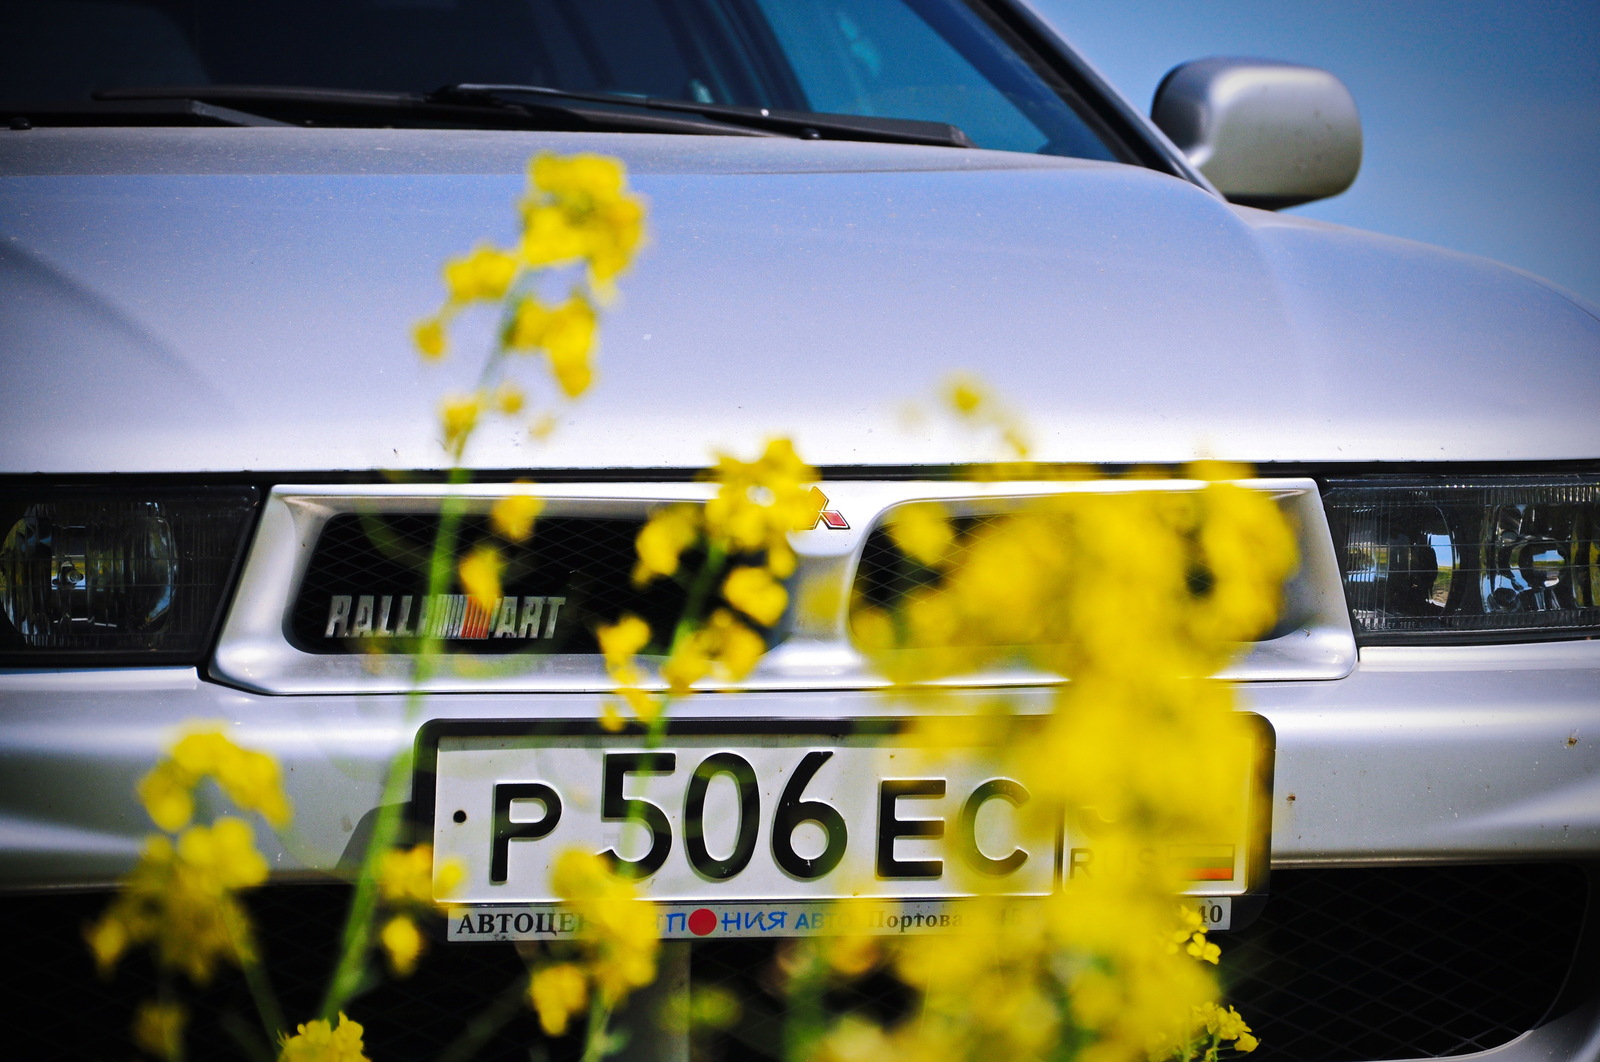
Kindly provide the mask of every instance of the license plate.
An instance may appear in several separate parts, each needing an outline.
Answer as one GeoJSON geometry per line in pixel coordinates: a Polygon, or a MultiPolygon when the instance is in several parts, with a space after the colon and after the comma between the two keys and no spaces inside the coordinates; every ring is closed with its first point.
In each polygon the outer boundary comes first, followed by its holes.
{"type": "MultiPolygon", "coordinates": [[[[609,735],[592,726],[519,727],[508,723],[431,722],[419,739],[418,804],[431,812],[436,866],[454,859],[466,874],[451,903],[507,911],[555,903],[549,880],[555,858],[570,847],[605,854],[652,899],[668,904],[801,904],[852,897],[935,903],[972,895],[974,879],[1010,896],[1046,896],[1066,877],[1096,872],[1094,838],[1068,821],[1042,835],[1023,835],[1021,814],[1032,797],[1030,780],[1006,773],[979,749],[956,756],[931,754],[891,724],[766,724],[677,722],[660,747],[649,748],[640,735],[609,735]]],[[[1247,835],[1172,852],[1187,867],[1195,896],[1235,897],[1258,891],[1265,883],[1271,778],[1271,728],[1253,715],[1259,737],[1257,768],[1239,783],[1251,813],[1247,835]]]]}

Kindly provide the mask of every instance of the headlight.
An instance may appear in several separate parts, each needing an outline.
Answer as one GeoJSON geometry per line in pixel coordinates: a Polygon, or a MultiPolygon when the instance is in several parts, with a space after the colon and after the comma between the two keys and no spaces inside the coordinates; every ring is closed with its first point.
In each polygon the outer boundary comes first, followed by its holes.
{"type": "Polygon", "coordinates": [[[1330,480],[1324,498],[1342,566],[1346,596],[1360,637],[1366,643],[1418,643],[1476,636],[1500,639],[1578,637],[1600,634],[1600,481],[1590,478],[1410,480],[1330,480]]]}
{"type": "Polygon", "coordinates": [[[0,490],[0,665],[28,663],[197,663],[210,642],[256,501],[255,488],[217,488],[180,491],[0,490]]]}

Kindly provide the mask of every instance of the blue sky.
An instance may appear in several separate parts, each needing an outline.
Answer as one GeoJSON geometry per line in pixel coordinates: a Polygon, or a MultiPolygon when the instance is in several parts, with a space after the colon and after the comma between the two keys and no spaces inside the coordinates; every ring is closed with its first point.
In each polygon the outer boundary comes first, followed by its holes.
{"type": "Polygon", "coordinates": [[[1600,303],[1600,3],[1595,0],[1392,0],[1117,0],[1032,0],[1033,4],[1144,112],[1163,73],[1181,61],[1208,55],[1252,55],[1307,63],[1331,70],[1349,86],[1361,113],[1366,144],[1362,171],[1350,192],[1296,209],[1307,216],[1398,235],[1486,256],[1529,270],[1600,303]]]}

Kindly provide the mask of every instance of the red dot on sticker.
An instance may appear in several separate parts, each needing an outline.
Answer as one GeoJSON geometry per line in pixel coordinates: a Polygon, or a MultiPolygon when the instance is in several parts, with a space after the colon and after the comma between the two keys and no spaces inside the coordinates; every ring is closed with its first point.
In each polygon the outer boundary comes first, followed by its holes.
{"type": "Polygon", "coordinates": [[[687,924],[691,932],[698,936],[703,936],[712,932],[716,926],[716,916],[711,910],[704,908],[694,910],[688,917],[687,924]]]}

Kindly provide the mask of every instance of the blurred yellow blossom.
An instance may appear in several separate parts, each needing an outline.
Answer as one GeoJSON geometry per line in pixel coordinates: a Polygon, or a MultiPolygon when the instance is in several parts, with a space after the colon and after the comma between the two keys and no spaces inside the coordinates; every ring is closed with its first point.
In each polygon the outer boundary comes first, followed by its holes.
{"type": "Polygon", "coordinates": [[[398,914],[391,917],[380,930],[379,940],[396,975],[403,978],[408,976],[414,971],[424,946],[423,937],[411,917],[404,914],[398,914]]]}
{"type": "Polygon", "coordinates": [[[523,409],[526,397],[522,389],[509,381],[502,381],[495,389],[493,395],[494,406],[497,411],[508,416],[514,416],[523,409]]]}
{"type": "MultiPolygon", "coordinates": [[[[628,704],[638,718],[647,724],[654,722],[661,709],[660,698],[641,688],[644,677],[635,660],[636,655],[647,646],[652,635],[648,624],[637,616],[626,614],[614,624],[602,625],[596,632],[608,672],[615,686],[614,693],[628,704]]],[[[611,712],[611,729],[621,729],[622,718],[616,714],[614,702],[607,701],[603,707],[611,712]]],[[[602,716],[603,725],[608,720],[602,716]]]]}
{"type": "Polygon", "coordinates": [[[497,534],[511,542],[524,542],[533,531],[534,523],[545,506],[543,500],[531,494],[519,493],[505,496],[494,503],[490,513],[491,525],[497,534]]]}
{"type": "Polygon", "coordinates": [[[498,300],[504,297],[521,267],[517,257],[484,243],[465,256],[449,260],[442,269],[450,301],[457,303],[465,303],[480,300],[498,300]]]}
{"type": "Polygon", "coordinates": [[[724,581],[723,596],[729,603],[762,625],[771,627],[781,617],[788,601],[787,590],[764,568],[740,566],[735,568],[724,581]]]}
{"type": "Polygon", "coordinates": [[[529,266],[551,265],[582,258],[586,263],[591,281],[602,290],[628,266],[644,239],[644,202],[628,191],[623,166],[615,159],[594,155],[559,156],[540,153],[528,167],[532,192],[523,202],[524,234],[521,253],[529,266]]]}
{"type": "Polygon", "coordinates": [[[649,625],[636,615],[626,614],[615,623],[599,627],[596,632],[597,638],[608,666],[619,670],[631,664],[633,657],[649,643],[651,632],[649,625]]]}
{"type": "Polygon", "coordinates": [[[618,876],[601,857],[579,849],[568,849],[558,856],[551,875],[552,891],[582,920],[577,939],[585,958],[582,966],[593,987],[608,1007],[615,1005],[632,992],[653,982],[659,943],[654,905],[641,898],[634,884],[618,876]]]}
{"type": "Polygon", "coordinates": [[[812,489],[817,478],[816,471],[799,458],[788,438],[770,439],[761,457],[748,463],[722,452],[708,475],[719,486],[716,496],[706,503],[703,512],[706,533],[713,545],[733,554],[764,552],[767,568],[778,578],[786,578],[794,571],[795,559],[787,538],[794,528],[814,524],[819,508],[818,494],[812,489]]]}
{"type": "Polygon", "coordinates": [[[908,556],[927,567],[934,568],[941,566],[955,541],[955,531],[943,506],[935,502],[916,502],[895,509],[888,520],[888,531],[895,545],[908,556]]]}
{"type": "Polygon", "coordinates": [[[440,420],[446,447],[454,454],[460,454],[477,423],[482,409],[482,395],[475,393],[447,395],[440,403],[440,420]]]}
{"type": "Polygon", "coordinates": [[[295,1034],[284,1039],[278,1057],[278,1062],[370,1062],[364,1051],[363,1027],[340,1013],[333,1025],[323,1020],[316,1020],[299,1025],[295,1034]]]}
{"type": "Polygon", "coordinates": [[[184,972],[195,984],[208,984],[219,960],[237,964],[254,955],[247,921],[235,894],[266,880],[267,861],[255,850],[249,825],[239,818],[222,817],[212,826],[191,826],[180,835],[176,843],[161,834],[148,838],[138,861],[105,914],[85,932],[101,973],[108,973],[131,946],[151,945],[159,966],[184,972]]]}
{"type": "Polygon", "coordinates": [[[598,323],[594,305],[582,294],[574,294],[558,307],[550,308],[532,294],[520,297],[515,306],[506,339],[508,349],[527,352],[545,350],[552,372],[567,397],[576,399],[589,387],[593,375],[592,360],[598,323]]]}
{"type": "Polygon", "coordinates": [[[699,537],[701,524],[699,507],[685,504],[676,504],[655,510],[638,534],[636,541],[637,562],[633,572],[633,580],[636,585],[645,585],[659,577],[673,575],[677,572],[681,556],[699,537]]]}
{"type": "Polygon", "coordinates": [[[379,895],[386,904],[395,907],[427,908],[448,898],[459,887],[465,876],[465,870],[458,860],[446,860],[435,875],[432,845],[422,844],[407,848],[394,848],[385,852],[381,858],[378,870],[379,895]]]}
{"type": "Polygon", "coordinates": [[[218,729],[190,724],[190,730],[178,739],[170,751],[138,784],[138,793],[153,821],[164,830],[175,833],[191,820],[194,808],[192,792],[205,779],[212,778],[240,810],[259,812],[270,824],[281,826],[289,820],[290,806],[282,788],[280,770],[275,760],[267,754],[241,748],[218,729]]]}
{"type": "Polygon", "coordinates": [[[447,339],[444,321],[438,315],[421,320],[413,328],[413,340],[418,350],[426,359],[435,360],[444,357],[447,347],[447,339]]]}
{"type": "Polygon", "coordinates": [[[582,1012],[588,1001],[588,985],[582,968],[575,963],[558,963],[538,969],[531,977],[529,988],[530,1001],[535,1009],[542,1029],[548,1036],[557,1037],[565,1035],[572,1017],[582,1012]]]}
{"type": "Polygon", "coordinates": [[[501,596],[501,582],[500,577],[502,566],[498,550],[491,546],[480,545],[473,548],[459,564],[458,572],[463,589],[468,593],[475,604],[484,609],[492,609],[501,596]]]}

